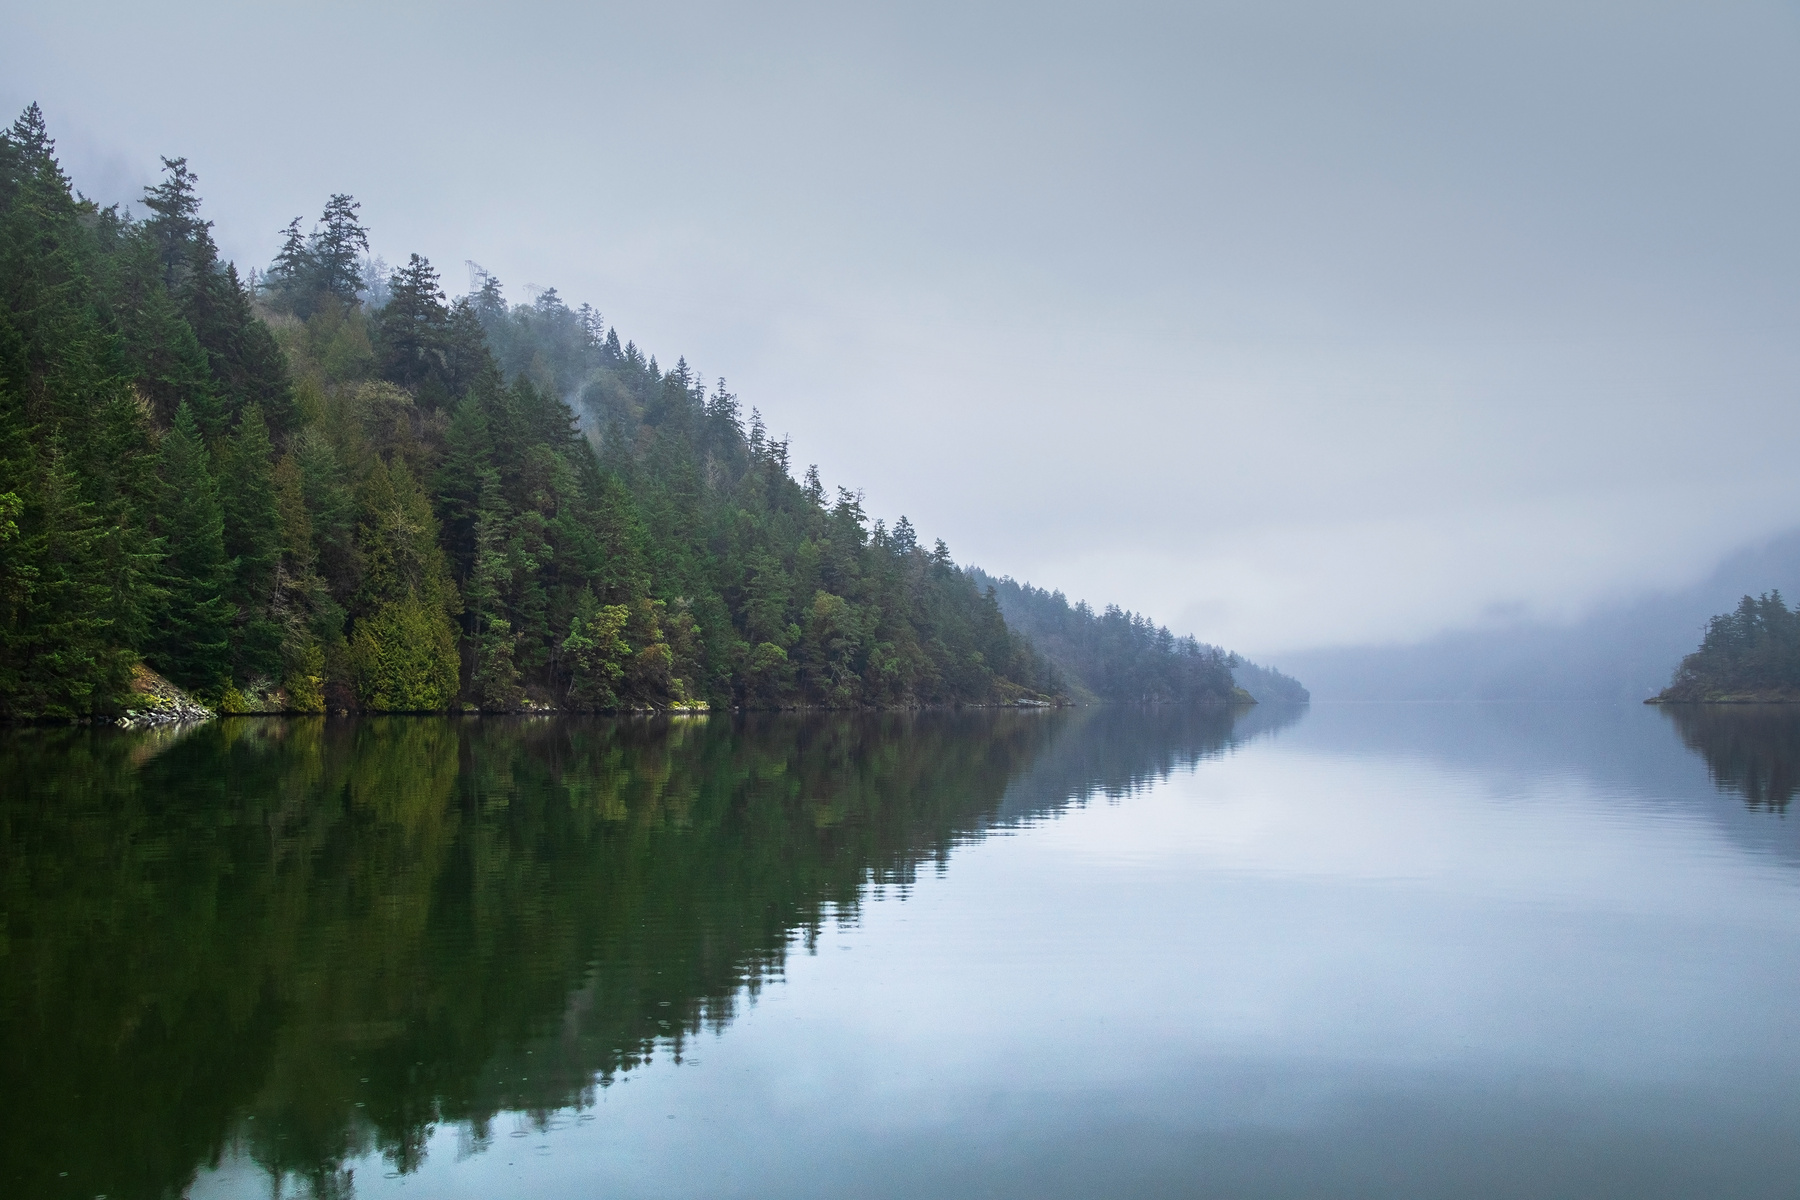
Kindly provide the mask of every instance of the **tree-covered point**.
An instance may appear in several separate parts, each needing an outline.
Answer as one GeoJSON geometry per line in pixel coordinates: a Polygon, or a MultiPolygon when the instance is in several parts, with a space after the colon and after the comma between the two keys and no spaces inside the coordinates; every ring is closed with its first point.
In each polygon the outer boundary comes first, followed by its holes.
{"type": "Polygon", "coordinates": [[[1656,703],[1800,701],[1800,611],[1789,610],[1778,590],[1757,597],[1744,596],[1735,611],[1711,617],[1700,648],[1685,657],[1675,671],[1670,686],[1655,698],[1656,703]]]}
{"type": "Polygon", "coordinates": [[[61,169],[35,104],[0,139],[0,715],[73,716],[116,711],[139,660],[230,710],[246,708],[404,710],[665,707],[683,705],[878,707],[1000,702],[1059,694],[1060,676],[938,544],[927,550],[904,517],[891,529],[866,517],[858,493],[791,476],[787,452],[720,382],[709,389],[683,362],[666,371],[584,308],[570,311],[552,291],[510,307],[497,280],[484,276],[471,296],[450,302],[430,264],[416,255],[384,280],[369,277],[368,238],[353,197],[333,194],[312,230],[296,218],[268,270],[246,282],[218,253],[186,160],[170,158],[140,217],[80,198],[61,169]]]}
{"type": "Polygon", "coordinates": [[[1146,617],[1109,605],[1099,613],[1084,601],[1071,605],[1065,595],[1003,577],[997,579],[972,566],[964,571],[976,584],[993,594],[1008,624],[1026,635],[1062,674],[1073,694],[1086,699],[1113,702],[1248,702],[1253,698],[1237,686],[1231,671],[1239,660],[1219,648],[1201,643],[1191,636],[1179,638],[1146,617]]]}
{"type": "Polygon", "coordinates": [[[1259,703],[1274,704],[1308,704],[1311,698],[1309,690],[1297,679],[1271,667],[1267,667],[1233,655],[1233,676],[1236,683],[1259,703]]]}

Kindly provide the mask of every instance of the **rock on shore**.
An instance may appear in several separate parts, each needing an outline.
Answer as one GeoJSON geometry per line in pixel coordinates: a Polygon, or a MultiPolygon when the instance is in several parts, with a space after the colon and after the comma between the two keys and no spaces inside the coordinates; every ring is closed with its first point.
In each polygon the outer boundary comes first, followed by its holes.
{"type": "Polygon", "coordinates": [[[200,704],[175,685],[140,663],[134,669],[127,709],[115,724],[124,728],[141,728],[210,720],[216,715],[214,711],[200,704]]]}

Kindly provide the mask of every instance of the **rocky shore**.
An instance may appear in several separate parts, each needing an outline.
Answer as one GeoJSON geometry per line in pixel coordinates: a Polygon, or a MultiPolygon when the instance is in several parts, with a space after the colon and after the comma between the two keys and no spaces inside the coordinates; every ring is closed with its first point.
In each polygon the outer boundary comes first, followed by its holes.
{"type": "Polygon", "coordinates": [[[131,696],[125,712],[115,722],[121,728],[143,728],[211,720],[216,713],[189,697],[183,690],[140,663],[134,670],[131,686],[131,696]]]}

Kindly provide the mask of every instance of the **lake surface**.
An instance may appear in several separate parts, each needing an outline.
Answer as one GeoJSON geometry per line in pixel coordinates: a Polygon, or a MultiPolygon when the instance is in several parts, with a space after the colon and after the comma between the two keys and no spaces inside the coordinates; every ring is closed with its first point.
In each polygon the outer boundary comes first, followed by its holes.
{"type": "Polygon", "coordinates": [[[632,721],[546,719],[228,720],[173,734],[37,728],[0,731],[0,1192],[17,1197],[1175,1196],[1792,1197],[1800,1188],[1800,838],[1788,808],[1800,779],[1800,714],[1777,710],[1319,704],[1227,714],[1168,709],[632,721]]]}

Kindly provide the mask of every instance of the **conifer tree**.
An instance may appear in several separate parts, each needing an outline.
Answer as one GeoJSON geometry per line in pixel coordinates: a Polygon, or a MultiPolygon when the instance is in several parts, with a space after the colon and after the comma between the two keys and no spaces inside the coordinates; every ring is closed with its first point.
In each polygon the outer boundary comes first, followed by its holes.
{"type": "Polygon", "coordinates": [[[498,475],[490,469],[481,481],[479,511],[475,522],[473,566],[465,593],[472,656],[471,689],[477,704],[485,710],[504,711],[516,708],[523,698],[515,656],[516,637],[505,613],[505,596],[513,581],[506,543],[506,505],[499,493],[498,475]]]}
{"type": "Polygon", "coordinates": [[[209,273],[216,266],[216,254],[209,235],[211,222],[199,219],[200,201],[197,192],[197,178],[188,168],[186,159],[162,157],[166,177],[163,181],[146,189],[143,200],[154,216],[145,222],[145,231],[154,247],[164,286],[171,297],[182,297],[190,290],[197,275],[209,273]]]}
{"type": "Polygon", "coordinates": [[[283,680],[290,708],[296,711],[322,711],[325,704],[324,688],[326,672],[323,635],[340,634],[342,622],[316,569],[317,557],[310,513],[306,508],[303,478],[291,453],[279,460],[272,474],[281,539],[281,551],[276,566],[270,617],[280,625],[283,680]]]}
{"type": "Polygon", "coordinates": [[[28,501],[11,494],[6,521],[15,530],[0,545],[0,563],[5,563],[0,607],[0,711],[23,717],[70,716],[108,709],[124,686],[132,654],[112,641],[109,607],[112,592],[104,575],[104,530],[90,503],[81,499],[69,460],[54,442],[48,449],[28,501]]]}
{"type": "Polygon", "coordinates": [[[363,486],[359,532],[364,568],[351,647],[357,690],[364,704],[373,709],[395,711],[430,711],[446,709],[455,698],[459,677],[455,628],[448,618],[462,609],[438,541],[439,527],[426,499],[403,460],[385,464],[376,459],[363,486]]]}
{"type": "Polygon", "coordinates": [[[347,304],[355,303],[362,286],[360,256],[369,250],[368,231],[357,218],[360,205],[350,195],[338,193],[330,197],[321,219],[321,227],[310,240],[309,257],[315,271],[317,289],[347,304]]]}
{"type": "Polygon", "coordinates": [[[191,409],[184,402],[177,410],[173,428],[164,436],[158,460],[162,492],[158,526],[167,550],[164,567],[167,598],[156,640],[156,664],[171,679],[182,686],[213,693],[230,683],[229,631],[232,606],[224,593],[233,569],[225,554],[223,517],[199,427],[191,409]]]}
{"type": "Polygon", "coordinates": [[[221,451],[219,469],[225,552],[233,568],[225,594],[238,610],[233,640],[236,674],[239,679],[280,677],[282,630],[271,614],[275,601],[276,573],[282,552],[282,537],[274,483],[273,448],[258,404],[248,406],[235,432],[221,451]]]}
{"type": "Polygon", "coordinates": [[[302,217],[294,217],[284,229],[282,246],[263,277],[263,284],[272,298],[279,302],[280,306],[303,317],[310,315],[310,307],[306,306],[303,298],[310,289],[315,270],[307,237],[302,231],[302,217]]]}
{"type": "Polygon", "coordinates": [[[428,407],[440,407],[449,401],[448,352],[450,314],[436,274],[428,261],[413,253],[407,265],[394,272],[389,283],[389,297],[377,320],[377,364],[384,378],[415,391],[428,407]]]}

